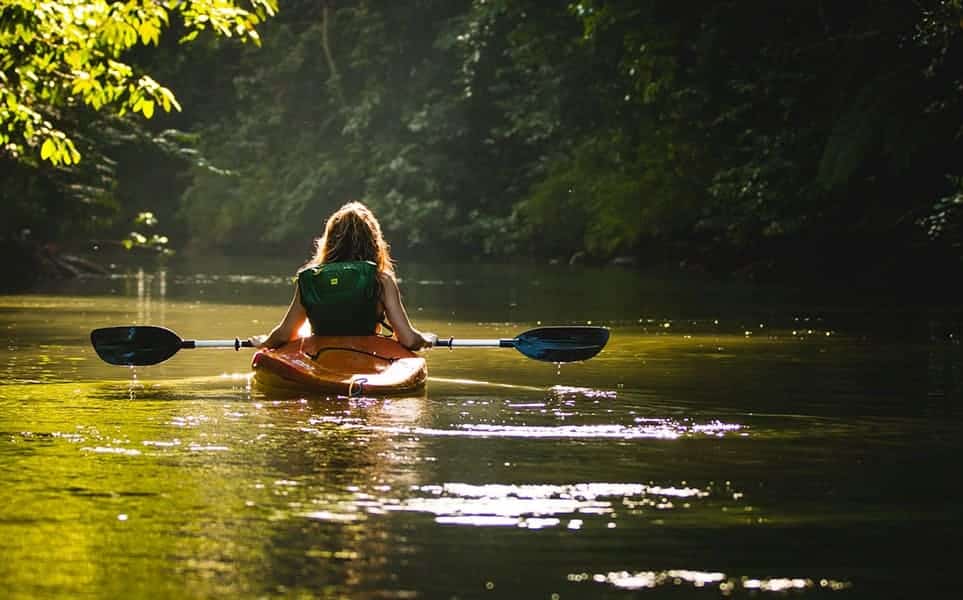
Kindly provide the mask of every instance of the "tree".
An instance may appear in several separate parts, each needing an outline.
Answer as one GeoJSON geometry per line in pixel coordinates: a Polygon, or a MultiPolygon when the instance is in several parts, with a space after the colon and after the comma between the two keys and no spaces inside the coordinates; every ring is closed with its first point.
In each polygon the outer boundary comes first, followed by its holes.
{"type": "Polygon", "coordinates": [[[457,161],[448,150],[466,139],[459,105],[456,58],[436,48],[437,39],[465,10],[466,0],[420,0],[408,2],[364,2],[357,0],[340,2],[335,12],[316,2],[293,3],[266,28],[264,49],[239,53],[231,91],[222,102],[231,109],[198,124],[199,150],[221,169],[193,169],[191,185],[184,195],[181,213],[197,243],[217,246],[302,243],[318,232],[327,214],[349,199],[364,199],[375,209],[392,239],[404,239],[410,247],[437,241],[452,223],[454,208],[441,200],[456,193],[452,180],[471,168],[457,161]]]}
{"type": "Polygon", "coordinates": [[[207,29],[218,35],[259,43],[256,25],[277,11],[276,0],[176,0],[129,0],[125,2],[110,2],[106,0],[5,0],[0,12],[0,148],[16,160],[34,161],[28,153],[39,151],[40,157],[55,166],[76,164],[81,158],[72,132],[62,125],[62,114],[83,104],[97,111],[112,110],[122,115],[129,110],[150,119],[158,108],[168,111],[180,108],[173,92],[127,62],[125,57],[134,47],[158,44],[163,29],[178,29],[183,33],[181,41],[190,41],[207,29]]]}

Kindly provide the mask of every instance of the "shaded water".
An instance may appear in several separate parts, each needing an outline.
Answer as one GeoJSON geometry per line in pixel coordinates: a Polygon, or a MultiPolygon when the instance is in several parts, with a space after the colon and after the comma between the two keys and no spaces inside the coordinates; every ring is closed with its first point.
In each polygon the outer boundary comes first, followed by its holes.
{"type": "Polygon", "coordinates": [[[959,312],[885,307],[876,301],[831,302],[786,291],[671,280],[622,270],[422,267],[402,268],[403,292],[416,325],[448,337],[509,337],[537,323],[600,323],[612,327],[610,346],[591,362],[560,366],[530,361],[511,350],[433,350],[428,353],[430,381],[425,393],[398,398],[273,397],[249,386],[249,351],[185,350],[162,365],[132,370],[101,364],[86,340],[91,328],[130,323],[162,324],[189,338],[220,338],[264,332],[279,318],[292,292],[278,265],[178,267],[67,284],[42,294],[0,297],[0,326],[7,349],[0,366],[0,585],[4,598],[85,597],[619,598],[669,594],[675,597],[904,597],[960,594],[961,522],[961,358],[959,312]]]}

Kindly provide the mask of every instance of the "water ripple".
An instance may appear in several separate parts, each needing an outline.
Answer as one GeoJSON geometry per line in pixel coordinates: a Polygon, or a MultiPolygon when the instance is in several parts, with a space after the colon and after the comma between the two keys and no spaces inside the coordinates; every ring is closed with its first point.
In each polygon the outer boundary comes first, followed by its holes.
{"type": "Polygon", "coordinates": [[[358,428],[392,434],[404,434],[424,436],[440,436],[502,438],[599,439],[677,439],[683,437],[708,436],[721,437],[729,433],[740,432],[744,429],[742,425],[717,421],[699,424],[675,421],[670,419],[638,419],[636,424],[632,426],[612,424],[544,426],[481,424],[459,424],[450,429],[421,427],[373,426],[368,425],[344,424],[348,428],[358,428]]]}
{"type": "Polygon", "coordinates": [[[682,569],[660,571],[616,571],[596,574],[580,573],[569,574],[567,578],[570,582],[578,583],[590,581],[610,585],[617,588],[631,590],[652,589],[665,586],[691,586],[696,588],[717,587],[722,594],[727,596],[738,590],[750,592],[786,592],[817,588],[826,591],[841,591],[853,587],[850,582],[821,578],[817,580],[812,578],[784,577],[757,578],[745,576],[733,577],[720,572],[710,572],[682,569]]]}
{"type": "Polygon", "coordinates": [[[436,523],[447,525],[514,527],[529,529],[540,529],[565,525],[566,529],[577,530],[593,519],[604,528],[616,528],[621,514],[638,515],[648,511],[661,512],[691,508],[694,502],[700,502],[712,496],[718,499],[733,496],[733,491],[728,484],[719,488],[710,483],[704,489],[684,484],[678,486],[635,483],[590,482],[566,484],[473,484],[458,482],[439,484],[415,485],[408,488],[399,496],[391,497],[384,486],[366,491],[353,487],[350,500],[343,497],[319,498],[312,502],[319,508],[300,516],[317,520],[348,522],[365,519],[369,516],[394,512],[424,513],[433,515],[436,523]]]}

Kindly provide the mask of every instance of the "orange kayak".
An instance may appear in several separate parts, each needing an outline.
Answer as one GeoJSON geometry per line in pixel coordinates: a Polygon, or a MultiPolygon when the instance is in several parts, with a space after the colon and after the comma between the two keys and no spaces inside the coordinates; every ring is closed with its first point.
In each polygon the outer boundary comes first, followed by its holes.
{"type": "Polygon", "coordinates": [[[396,394],[414,391],[423,387],[427,377],[427,368],[425,359],[408,350],[393,339],[377,336],[312,336],[294,341],[273,350],[260,350],[253,355],[254,382],[261,387],[355,396],[396,394]]]}

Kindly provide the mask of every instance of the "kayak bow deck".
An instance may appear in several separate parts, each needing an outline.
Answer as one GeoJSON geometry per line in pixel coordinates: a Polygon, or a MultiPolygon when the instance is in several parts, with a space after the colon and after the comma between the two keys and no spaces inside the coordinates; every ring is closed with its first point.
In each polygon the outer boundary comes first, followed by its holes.
{"type": "Polygon", "coordinates": [[[252,360],[255,384],[265,387],[340,394],[349,396],[394,394],[413,391],[423,387],[427,377],[427,368],[425,359],[408,350],[393,339],[377,336],[311,336],[290,342],[278,348],[256,352],[252,360]]]}

